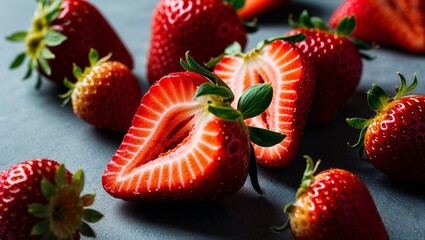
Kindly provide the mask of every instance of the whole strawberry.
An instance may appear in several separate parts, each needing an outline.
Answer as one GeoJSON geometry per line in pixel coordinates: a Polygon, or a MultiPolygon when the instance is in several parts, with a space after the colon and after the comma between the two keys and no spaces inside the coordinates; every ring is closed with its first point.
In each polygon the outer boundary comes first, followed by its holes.
{"type": "Polygon", "coordinates": [[[64,83],[70,90],[60,97],[65,98],[64,105],[71,99],[73,108],[75,114],[88,123],[103,129],[108,129],[120,132],[126,132],[130,126],[133,117],[142,97],[142,93],[138,81],[129,68],[119,62],[113,61],[109,61],[111,54],[99,60],[97,50],[91,49],[89,55],[90,66],[85,68],[84,71],[76,65],[74,65],[74,75],[78,82],[73,83],[65,79],[64,83]]]}
{"type": "Polygon", "coordinates": [[[401,86],[396,88],[397,93],[394,97],[390,97],[378,85],[373,85],[372,89],[367,93],[368,104],[377,113],[372,119],[353,118],[346,120],[353,127],[361,130],[360,137],[357,143],[353,147],[359,148],[361,154],[365,148],[367,157],[370,161],[378,170],[391,177],[413,183],[425,184],[423,173],[425,166],[425,96],[415,95],[403,96],[415,88],[417,84],[417,79],[415,74],[413,83],[409,86],[406,86],[406,81],[403,75],[399,74],[401,81],[401,86]]]}
{"type": "Polygon", "coordinates": [[[94,194],[87,194],[80,196],[84,186],[84,172],[80,169],[73,175],[62,165],[52,160],[40,159],[22,162],[17,164],[4,171],[0,174],[0,238],[9,240],[26,239],[80,239],[80,233],[86,236],[95,236],[94,232],[88,224],[96,222],[104,216],[94,209],[86,208],[93,204],[95,196],[94,194]]]}
{"type": "MultiPolygon", "coordinates": [[[[276,38],[261,41],[255,48],[243,54],[239,44],[234,44],[225,50],[227,55],[218,60],[213,72],[219,77],[231,88],[237,100],[247,88],[260,83],[269,83],[274,87],[273,98],[269,108],[260,115],[245,121],[248,126],[265,128],[287,135],[282,142],[271,147],[265,147],[254,144],[255,155],[258,163],[268,167],[284,167],[291,163],[296,155],[313,97],[316,82],[311,63],[291,41],[298,41],[305,38],[303,34],[288,37],[276,38]]],[[[236,108],[236,101],[232,104],[236,108]]]]}
{"type": "Polygon", "coordinates": [[[332,240],[349,239],[365,239],[386,240],[388,237],[385,227],[371,195],[366,187],[358,177],[348,171],[340,169],[332,169],[326,170],[314,176],[318,166],[319,162],[315,165],[312,159],[306,155],[307,162],[307,166],[303,176],[301,185],[296,194],[296,201],[285,206],[284,211],[289,214],[288,222],[281,227],[273,227],[273,231],[280,232],[290,228],[292,234],[296,240],[300,240],[307,239],[311,240],[322,239],[332,240]]]}
{"type": "MultiPolygon", "coordinates": [[[[186,201],[222,199],[233,194],[243,186],[249,173],[252,183],[256,184],[255,157],[249,140],[263,146],[271,146],[282,141],[284,135],[259,128],[249,127],[244,124],[244,119],[254,117],[264,111],[270,103],[272,96],[272,89],[270,84],[255,85],[246,91],[239,101],[237,110],[230,105],[234,99],[234,95],[222,80],[196,63],[191,57],[187,55],[187,61],[181,64],[189,71],[169,74],[154,84],[144,96],[133,120],[132,125],[102,176],[103,187],[111,195],[122,200],[147,202],[158,201],[186,201]]],[[[254,185],[254,189],[260,192],[259,186],[254,185]]]]}
{"type": "MultiPolygon", "coordinates": [[[[15,33],[7,38],[9,41],[25,42],[25,51],[17,56],[17,57],[12,63],[11,68],[15,68],[23,64],[26,58],[30,59],[27,64],[28,70],[23,79],[29,78],[35,69],[52,81],[62,83],[66,77],[72,81],[75,81],[72,74],[72,65],[85,66],[89,65],[87,58],[87,54],[91,48],[97,49],[102,56],[112,52],[113,54],[112,60],[120,61],[131,69],[133,65],[132,57],[119,37],[98,9],[89,2],[84,0],[56,0],[50,1],[42,0],[38,0],[38,5],[35,11],[33,20],[28,30],[15,33]]],[[[39,87],[41,83],[41,77],[38,73],[38,81],[36,86],[39,87]]]]}
{"type": "Polygon", "coordinates": [[[317,83],[313,101],[308,118],[308,122],[314,125],[322,125],[331,121],[336,115],[340,109],[347,100],[355,91],[360,81],[363,67],[362,60],[362,55],[357,45],[348,37],[355,27],[355,18],[345,18],[336,29],[330,29],[318,18],[310,18],[307,12],[305,11],[300,15],[299,24],[289,21],[295,29],[286,34],[291,35],[302,33],[306,35],[306,40],[294,44],[311,60],[313,67],[313,71],[315,75],[317,83]]]}
{"type": "MultiPolygon", "coordinates": [[[[227,46],[236,41],[245,46],[247,39],[245,25],[238,16],[235,9],[227,1],[219,0],[160,0],[153,13],[151,36],[147,65],[147,75],[148,79],[151,84],[168,74],[174,72],[182,71],[184,69],[179,65],[179,60],[184,57],[186,51],[190,51],[194,58],[201,62],[207,62],[210,58],[221,54],[227,46]]],[[[235,3],[236,7],[240,7],[236,0],[235,3]]]]}
{"type": "Polygon", "coordinates": [[[425,53],[425,1],[421,0],[383,0],[379,1],[373,0],[345,0],[334,12],[330,20],[330,25],[335,26],[345,17],[355,16],[357,22],[357,26],[352,35],[361,40],[377,44],[403,49],[412,52],[421,54],[425,53]]]}

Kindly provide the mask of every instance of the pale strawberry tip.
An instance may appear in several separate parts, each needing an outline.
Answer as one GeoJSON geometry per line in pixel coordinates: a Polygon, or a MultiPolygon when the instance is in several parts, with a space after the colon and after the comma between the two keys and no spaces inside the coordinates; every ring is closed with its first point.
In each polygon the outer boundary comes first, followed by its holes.
{"type": "Polygon", "coordinates": [[[96,210],[84,208],[93,205],[95,194],[86,194],[81,197],[79,197],[84,187],[84,174],[82,170],[78,170],[73,176],[70,183],[68,183],[68,177],[63,163],[55,172],[55,185],[45,178],[42,179],[40,186],[42,194],[48,203],[46,204],[33,203],[28,205],[28,212],[34,216],[43,220],[34,225],[31,231],[31,235],[38,236],[48,239],[69,239],[73,237],[77,231],[86,236],[93,237],[95,236],[94,232],[87,222],[94,223],[101,219],[104,216],[96,210]]]}
{"type": "Polygon", "coordinates": [[[416,88],[418,81],[415,72],[411,85],[407,86],[406,79],[401,73],[397,72],[398,77],[399,76],[401,84],[399,87],[395,86],[396,96],[390,97],[382,88],[375,84],[372,84],[372,88],[367,93],[367,101],[372,110],[374,110],[377,115],[370,119],[356,118],[347,118],[346,120],[349,125],[354,128],[361,130],[357,142],[353,144],[348,143],[348,146],[359,150],[359,156],[362,156],[364,148],[364,140],[366,132],[369,126],[373,119],[379,116],[380,112],[384,110],[392,101],[399,99],[416,88]]]}
{"type": "MultiPolygon", "coordinates": [[[[66,36],[52,29],[50,25],[58,16],[61,10],[62,1],[59,0],[55,1],[48,1],[38,0],[38,6],[34,14],[34,17],[31,25],[28,31],[20,31],[12,34],[5,38],[12,42],[25,42],[26,48],[25,52],[18,54],[12,62],[9,69],[13,69],[17,68],[23,64],[27,56],[29,59],[26,73],[22,79],[27,79],[31,77],[34,69],[40,68],[48,77],[51,73],[51,69],[47,61],[47,60],[55,58],[55,55],[50,51],[48,47],[58,46],[68,38],[66,36]]],[[[37,80],[35,87],[38,90],[41,86],[42,82],[40,73],[38,73],[37,80]]]]}

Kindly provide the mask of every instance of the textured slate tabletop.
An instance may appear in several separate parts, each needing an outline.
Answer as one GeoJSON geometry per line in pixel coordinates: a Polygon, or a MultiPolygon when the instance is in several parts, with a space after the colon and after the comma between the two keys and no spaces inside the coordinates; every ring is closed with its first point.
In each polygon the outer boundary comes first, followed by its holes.
{"type": "MultiPolygon", "coordinates": [[[[35,6],[34,0],[1,1],[0,17],[0,171],[14,164],[28,159],[47,158],[63,162],[73,173],[79,168],[84,168],[86,173],[86,191],[98,193],[94,207],[106,215],[99,223],[92,225],[99,239],[292,239],[289,233],[277,235],[270,231],[270,226],[283,223],[286,219],[282,207],[293,199],[305,166],[303,155],[308,153],[315,159],[322,158],[321,170],[333,167],[343,168],[357,174],[371,192],[391,239],[425,239],[425,190],[398,183],[381,174],[368,163],[357,158],[356,152],[347,147],[347,142],[356,140],[357,132],[346,125],[345,118],[357,116],[370,117],[371,113],[366,103],[365,93],[374,81],[390,92],[399,82],[396,72],[400,70],[411,82],[413,73],[417,73],[419,85],[415,92],[425,94],[425,57],[385,48],[374,50],[369,53],[377,57],[375,61],[365,63],[361,84],[333,122],[323,127],[306,127],[296,161],[285,169],[273,169],[259,168],[259,180],[265,194],[257,195],[248,182],[235,196],[218,202],[179,204],[141,204],[125,202],[111,197],[102,189],[101,176],[105,167],[121,143],[122,135],[96,129],[82,121],[73,114],[70,106],[62,107],[58,95],[61,89],[46,80],[40,92],[34,90],[35,79],[21,82],[25,70],[11,71],[7,68],[15,55],[24,49],[22,45],[5,42],[4,37],[17,30],[27,29],[35,6]]],[[[135,0],[118,1],[106,0],[92,1],[108,19],[122,38],[132,53],[136,63],[134,71],[146,91],[146,58],[149,45],[150,21],[156,0],[139,1],[135,0]]],[[[289,8],[277,11],[259,19],[260,31],[249,36],[248,50],[262,39],[283,35],[289,28],[287,24],[288,13],[293,12],[296,16],[304,9],[309,10],[310,14],[327,19],[342,0],[314,1],[294,0],[289,8]]]]}

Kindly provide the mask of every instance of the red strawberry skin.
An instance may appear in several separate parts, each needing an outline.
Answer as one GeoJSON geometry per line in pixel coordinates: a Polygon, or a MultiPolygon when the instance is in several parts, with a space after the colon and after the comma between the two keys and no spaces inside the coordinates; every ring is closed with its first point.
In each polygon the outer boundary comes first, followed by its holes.
{"type": "Polygon", "coordinates": [[[289,0],[281,0],[277,1],[273,0],[246,0],[243,7],[242,8],[238,10],[238,13],[242,18],[247,19],[251,19],[256,17],[261,16],[274,10],[282,9],[284,7],[288,5],[291,1],[289,0]]]}
{"type": "Polygon", "coordinates": [[[223,53],[225,48],[237,40],[244,47],[247,41],[245,27],[238,16],[235,10],[229,5],[220,0],[163,0],[158,2],[153,14],[150,45],[148,56],[147,73],[148,80],[151,84],[170,73],[183,70],[178,61],[185,56],[186,51],[189,51],[193,58],[200,62],[207,62],[211,57],[215,57],[223,53]]]}
{"type": "Polygon", "coordinates": [[[266,46],[261,50],[245,54],[245,57],[227,55],[215,66],[214,73],[219,77],[231,88],[235,95],[235,103],[245,89],[255,84],[262,83],[271,83],[273,87],[273,99],[268,109],[261,115],[251,119],[246,119],[246,124],[250,126],[263,128],[282,133],[286,135],[285,139],[279,144],[272,147],[262,147],[254,144],[254,149],[258,163],[268,167],[283,167],[292,162],[296,155],[313,96],[316,83],[309,60],[292,44],[281,40],[277,40],[266,46]]]}
{"type": "Polygon", "coordinates": [[[142,97],[142,93],[138,81],[129,68],[120,62],[108,61],[92,68],[91,72],[81,81],[77,82],[72,94],[73,111],[81,118],[87,122],[99,128],[112,130],[120,132],[125,132],[129,129],[133,117],[139,105],[142,97]]]}
{"type": "Polygon", "coordinates": [[[386,230],[372,197],[367,189],[360,179],[353,174],[347,171],[339,169],[330,169],[322,172],[315,176],[313,182],[308,188],[296,201],[293,208],[290,213],[290,221],[291,231],[295,240],[312,239],[327,239],[331,240],[348,239],[389,239],[386,230]]]}
{"type": "Polygon", "coordinates": [[[317,29],[298,28],[288,32],[287,35],[290,35],[302,33],[306,35],[306,39],[295,44],[307,58],[311,60],[313,67],[317,84],[312,105],[309,113],[308,122],[314,125],[322,125],[330,122],[337,114],[341,108],[348,99],[355,91],[361,79],[363,67],[361,55],[358,49],[347,37],[339,36],[329,32],[317,29]]]}
{"type": "Polygon", "coordinates": [[[246,126],[240,122],[230,122],[220,119],[208,112],[203,107],[206,103],[201,100],[194,100],[194,93],[199,85],[206,82],[206,78],[198,74],[189,72],[180,72],[168,75],[153,85],[143,98],[133,120],[132,125],[112,160],[107,166],[102,178],[102,183],[105,190],[114,197],[129,201],[170,201],[207,200],[220,199],[232,194],[241,188],[246,179],[250,156],[250,146],[246,126]]]}
{"type": "Polygon", "coordinates": [[[368,0],[348,0],[343,2],[333,14],[330,20],[330,25],[335,27],[342,18],[352,16],[356,17],[356,28],[352,35],[353,36],[362,40],[374,43],[402,49],[416,53],[425,53],[425,11],[422,10],[425,8],[425,2],[421,0],[386,0],[382,1],[368,0]]]}
{"type": "Polygon", "coordinates": [[[375,117],[367,129],[364,144],[367,156],[372,164],[380,171],[394,178],[414,183],[425,185],[425,180],[423,177],[423,172],[425,168],[425,96],[412,95],[403,97],[390,103],[382,112],[375,117]]]}
{"type": "Polygon", "coordinates": [[[121,62],[131,69],[133,68],[133,59],[123,42],[109,23],[94,5],[87,1],[81,0],[63,0],[61,13],[51,24],[53,29],[65,35],[68,38],[58,46],[48,47],[56,57],[48,61],[52,71],[51,75],[47,77],[53,81],[61,84],[66,76],[71,80],[73,79],[73,63],[82,67],[90,65],[87,58],[90,48],[94,48],[98,51],[100,56],[105,56],[112,52],[111,60],[113,60],[121,62]]]}
{"type": "MultiPolygon", "coordinates": [[[[2,172],[0,176],[0,239],[6,239],[10,240],[17,239],[39,239],[39,237],[30,237],[31,228],[41,220],[28,213],[28,204],[37,203],[47,204],[47,200],[42,195],[40,187],[40,183],[43,177],[47,179],[51,182],[54,182],[55,171],[59,167],[58,163],[52,160],[40,159],[19,163],[2,172]]],[[[67,171],[69,178],[69,182],[71,179],[71,173],[67,171]]],[[[76,237],[75,239],[79,239],[79,233],[76,237]]]]}

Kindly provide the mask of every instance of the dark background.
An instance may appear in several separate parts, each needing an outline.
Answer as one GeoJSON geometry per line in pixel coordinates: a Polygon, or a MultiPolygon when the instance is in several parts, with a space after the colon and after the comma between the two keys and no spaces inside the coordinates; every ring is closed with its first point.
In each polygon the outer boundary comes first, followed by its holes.
{"type": "MultiPolygon", "coordinates": [[[[282,224],[286,219],[282,207],[293,199],[305,166],[303,155],[308,153],[315,159],[322,158],[321,170],[333,167],[344,168],[358,175],[371,192],[391,239],[425,239],[425,190],[393,181],[376,170],[367,162],[358,159],[356,151],[349,149],[346,143],[356,141],[357,132],[345,124],[345,117],[370,117],[371,113],[366,103],[365,93],[374,82],[391,92],[394,86],[399,84],[397,71],[403,73],[410,83],[413,73],[417,73],[419,85],[415,92],[425,94],[425,57],[385,48],[370,51],[370,55],[378,57],[373,62],[364,62],[364,70],[361,83],[356,93],[352,96],[332,123],[319,128],[306,127],[296,161],[285,169],[267,169],[260,166],[259,173],[260,183],[265,193],[261,196],[254,192],[249,182],[234,196],[219,202],[180,204],[145,204],[129,203],[110,197],[102,188],[101,179],[104,169],[121,142],[122,136],[90,126],[74,115],[70,106],[62,107],[58,95],[62,90],[46,80],[40,92],[34,90],[35,79],[21,81],[25,69],[11,71],[7,68],[15,55],[23,50],[23,45],[9,43],[3,38],[16,30],[26,30],[36,5],[35,1],[19,0],[15,1],[2,1],[0,11],[0,171],[18,162],[39,158],[47,158],[62,162],[74,173],[79,167],[86,170],[86,191],[98,193],[94,207],[106,215],[99,223],[92,225],[99,239],[292,239],[289,233],[277,235],[270,231],[270,226],[282,224]]],[[[134,72],[146,91],[146,58],[149,45],[150,21],[156,0],[128,0],[122,1],[98,0],[92,1],[107,18],[122,38],[132,53],[136,63],[134,72]]],[[[247,50],[253,48],[257,42],[263,39],[282,35],[290,29],[287,23],[288,13],[294,13],[296,17],[304,9],[309,10],[310,14],[328,20],[333,11],[342,1],[333,0],[321,1],[293,0],[290,7],[278,10],[259,19],[260,31],[250,36],[247,50]]]]}

